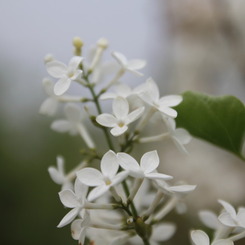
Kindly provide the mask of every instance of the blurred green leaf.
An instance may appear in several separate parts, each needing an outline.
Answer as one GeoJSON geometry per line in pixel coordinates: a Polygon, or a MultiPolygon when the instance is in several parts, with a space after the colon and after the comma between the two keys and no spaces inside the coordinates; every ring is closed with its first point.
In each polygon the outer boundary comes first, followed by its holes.
{"type": "Polygon", "coordinates": [[[194,136],[207,141],[225,149],[235,154],[244,160],[244,156],[241,155],[241,151],[244,139],[245,131],[245,107],[243,103],[234,96],[228,96],[216,97],[194,92],[187,91],[183,95],[183,102],[176,107],[179,116],[176,119],[177,127],[181,127],[186,129],[194,136]]]}

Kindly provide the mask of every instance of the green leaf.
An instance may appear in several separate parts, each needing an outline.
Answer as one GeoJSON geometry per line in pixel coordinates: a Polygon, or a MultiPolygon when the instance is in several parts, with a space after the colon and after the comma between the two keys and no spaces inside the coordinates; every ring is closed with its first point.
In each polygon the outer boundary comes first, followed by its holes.
{"type": "Polygon", "coordinates": [[[244,141],[245,131],[245,107],[243,103],[234,96],[228,96],[216,97],[194,92],[187,91],[183,95],[183,102],[175,108],[178,112],[178,116],[176,119],[177,127],[181,127],[186,129],[194,136],[202,139],[214,144],[231,152],[243,159],[245,158],[241,154],[242,146],[244,141]]]}

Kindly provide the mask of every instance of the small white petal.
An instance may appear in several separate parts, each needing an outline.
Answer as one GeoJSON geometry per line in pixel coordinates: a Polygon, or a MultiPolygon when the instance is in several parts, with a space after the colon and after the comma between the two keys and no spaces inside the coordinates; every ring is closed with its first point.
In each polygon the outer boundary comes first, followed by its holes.
{"type": "Polygon", "coordinates": [[[204,224],[209,228],[216,230],[219,226],[220,224],[218,220],[218,218],[216,214],[212,212],[207,210],[204,210],[199,212],[199,217],[200,219],[203,223],[204,224]]]}
{"type": "Polygon", "coordinates": [[[101,125],[107,127],[113,127],[117,125],[117,120],[114,116],[110,114],[104,113],[105,114],[101,114],[96,117],[96,121],[101,125]]]}
{"type": "Polygon", "coordinates": [[[112,151],[110,150],[106,153],[105,153],[101,160],[101,171],[103,175],[107,177],[112,178],[116,175],[117,171],[118,171],[119,165],[117,161],[117,157],[115,153],[112,151]]]}
{"type": "Polygon", "coordinates": [[[76,56],[72,57],[68,65],[69,69],[76,70],[83,59],[83,58],[79,56],[76,56]]]}
{"type": "Polygon", "coordinates": [[[169,240],[174,234],[176,230],[176,226],[174,224],[168,223],[165,223],[157,225],[154,227],[153,225],[152,239],[158,242],[169,240]]]}
{"type": "Polygon", "coordinates": [[[127,171],[122,171],[119,173],[111,180],[112,182],[111,186],[112,186],[116,185],[120,183],[128,176],[129,172],[127,171]]]}
{"type": "Polygon", "coordinates": [[[221,223],[229,227],[236,227],[237,225],[236,223],[229,213],[225,212],[223,213],[221,213],[218,218],[221,223]]]}
{"type": "Polygon", "coordinates": [[[178,95],[166,95],[168,96],[161,97],[159,101],[160,106],[164,106],[171,107],[176,106],[182,102],[183,98],[182,96],[178,95]]]}
{"type": "Polygon", "coordinates": [[[55,183],[59,184],[63,184],[64,178],[64,177],[61,173],[57,171],[57,169],[53,167],[49,167],[48,170],[49,173],[51,178],[55,183]]]}
{"type": "Polygon", "coordinates": [[[77,178],[84,184],[90,186],[98,186],[104,183],[103,178],[104,180],[104,177],[101,172],[96,169],[92,168],[85,168],[77,172],[77,178]]]}
{"type": "Polygon", "coordinates": [[[112,135],[116,137],[121,135],[127,131],[128,127],[129,126],[124,125],[123,127],[115,126],[117,127],[112,128],[110,132],[111,132],[112,135]]]}
{"type": "Polygon", "coordinates": [[[64,206],[70,208],[74,208],[80,206],[79,200],[78,202],[76,195],[72,192],[74,191],[68,190],[64,190],[60,192],[59,191],[59,196],[61,201],[64,206]]]}
{"type": "Polygon", "coordinates": [[[176,118],[177,116],[177,111],[169,107],[163,106],[161,106],[157,109],[160,111],[165,114],[165,115],[170,117],[172,118],[176,118]]]}
{"type": "Polygon", "coordinates": [[[118,160],[118,162],[121,167],[126,170],[132,171],[136,171],[140,170],[139,164],[137,162],[134,158],[129,155],[125,153],[119,153],[117,154],[118,160]]]}
{"type": "Polygon", "coordinates": [[[88,199],[89,202],[91,202],[98,198],[108,191],[110,187],[111,186],[108,186],[104,184],[96,187],[91,191],[90,192],[87,199],[88,199]]]}
{"type": "Polygon", "coordinates": [[[66,74],[67,70],[67,66],[63,63],[55,60],[55,61],[48,62],[46,65],[47,71],[50,75],[56,78],[60,78],[64,75],[66,74]]]}
{"type": "Polygon", "coordinates": [[[206,233],[200,230],[193,230],[195,231],[191,231],[191,235],[192,241],[193,241],[195,245],[209,245],[210,243],[209,237],[208,237],[206,233]]]}
{"type": "Polygon", "coordinates": [[[67,104],[65,107],[65,114],[68,120],[72,122],[79,123],[81,119],[81,111],[80,107],[74,104],[67,104]]]}
{"type": "Polygon", "coordinates": [[[227,213],[229,213],[232,218],[235,219],[236,217],[236,211],[232,205],[227,202],[223,200],[218,200],[219,203],[223,206],[227,213]]]}
{"type": "Polygon", "coordinates": [[[71,83],[71,79],[70,79],[66,77],[62,77],[62,78],[58,80],[54,86],[54,91],[55,95],[61,95],[65,93],[69,88],[71,83]]]}
{"type": "Polygon", "coordinates": [[[70,122],[69,122],[65,120],[58,120],[54,121],[51,125],[51,129],[58,132],[62,133],[69,132],[71,130],[71,126],[70,122]]]}
{"type": "Polygon", "coordinates": [[[76,196],[77,196],[82,200],[84,201],[86,198],[86,196],[88,192],[88,186],[84,184],[77,178],[74,185],[74,189],[76,196]]]}
{"type": "Polygon", "coordinates": [[[128,114],[126,123],[128,124],[138,119],[143,113],[145,109],[145,107],[141,107],[137,109],[128,114]]]}
{"type": "Polygon", "coordinates": [[[166,187],[166,189],[172,192],[179,193],[181,193],[185,194],[190,192],[194,190],[195,190],[196,186],[197,185],[180,185],[178,186],[174,186],[166,187]]]}
{"type": "Polygon", "coordinates": [[[82,229],[85,229],[82,226],[82,219],[77,219],[73,221],[71,225],[71,234],[73,239],[78,240],[82,229]]]}
{"type": "Polygon", "coordinates": [[[73,221],[78,214],[80,209],[81,208],[75,208],[73,209],[65,215],[58,225],[57,227],[60,228],[68,224],[73,221]]]}
{"type": "Polygon", "coordinates": [[[159,163],[159,157],[156,150],[155,151],[151,151],[144,154],[141,159],[140,164],[141,169],[147,174],[152,172],[153,171],[158,167],[159,163]]]}
{"type": "Polygon", "coordinates": [[[169,180],[174,178],[172,176],[159,173],[149,173],[147,174],[146,172],[145,176],[146,178],[151,179],[156,179],[169,180]]]}
{"type": "Polygon", "coordinates": [[[58,101],[55,99],[51,97],[49,98],[47,98],[41,105],[39,111],[39,113],[50,116],[53,116],[57,110],[58,106],[58,101]]]}
{"type": "Polygon", "coordinates": [[[232,241],[228,239],[222,239],[215,241],[211,244],[214,245],[234,245],[233,241],[232,241]]]}
{"type": "Polygon", "coordinates": [[[80,70],[76,70],[73,75],[73,76],[70,77],[70,79],[74,81],[75,80],[76,80],[81,77],[81,74],[84,73],[80,70]]]}
{"type": "Polygon", "coordinates": [[[116,59],[119,64],[124,67],[126,66],[128,62],[126,58],[122,53],[116,52],[112,52],[112,56],[116,59]]]}
{"type": "Polygon", "coordinates": [[[45,78],[44,78],[42,83],[46,93],[50,96],[54,95],[53,90],[54,85],[53,81],[49,80],[51,79],[45,78]]]}
{"type": "Polygon", "coordinates": [[[144,60],[139,59],[136,59],[128,61],[127,68],[131,70],[138,70],[144,68],[146,65],[146,61],[144,60]]]}
{"type": "Polygon", "coordinates": [[[129,106],[128,102],[125,98],[121,97],[116,97],[113,101],[113,113],[116,117],[118,119],[125,119],[127,117],[129,110],[129,106]]]}
{"type": "Polygon", "coordinates": [[[244,229],[245,227],[245,208],[241,207],[238,209],[237,217],[237,221],[241,227],[242,226],[244,229]]]}

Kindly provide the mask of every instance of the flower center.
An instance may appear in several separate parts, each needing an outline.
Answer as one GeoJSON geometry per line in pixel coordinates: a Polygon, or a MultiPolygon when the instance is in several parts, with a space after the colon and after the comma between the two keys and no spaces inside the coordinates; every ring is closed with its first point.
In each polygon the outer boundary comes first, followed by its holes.
{"type": "Polygon", "coordinates": [[[119,127],[123,127],[125,125],[123,121],[119,121],[118,124],[119,127]]]}
{"type": "Polygon", "coordinates": [[[106,185],[110,185],[112,183],[110,179],[106,177],[105,180],[104,180],[106,185]]]}

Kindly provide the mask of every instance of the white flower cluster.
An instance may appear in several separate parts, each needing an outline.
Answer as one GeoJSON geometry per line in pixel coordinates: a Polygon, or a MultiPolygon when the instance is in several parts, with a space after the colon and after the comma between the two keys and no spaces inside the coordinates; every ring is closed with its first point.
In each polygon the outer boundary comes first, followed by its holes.
{"type": "MultiPolygon", "coordinates": [[[[58,228],[71,224],[72,237],[81,244],[87,243],[94,244],[155,244],[170,239],[175,232],[176,228],[174,224],[164,221],[165,216],[176,207],[178,211],[183,199],[187,194],[195,189],[196,185],[174,183],[172,176],[157,172],[160,161],[159,156],[156,150],[146,152],[141,158],[139,163],[134,156],[134,146],[138,144],[163,140],[170,137],[180,151],[187,153],[185,146],[192,139],[187,131],[176,127],[175,120],[178,112],[173,108],[182,102],[182,95],[170,95],[161,97],[157,85],[152,78],[148,78],[144,83],[134,88],[120,82],[122,77],[127,71],[138,76],[144,75],[138,71],[147,64],[143,59],[127,60],[125,56],[118,52],[112,52],[113,63],[107,63],[103,61],[103,54],[108,45],[107,40],[102,38],[97,43],[97,47],[93,50],[91,60],[81,57],[83,43],[79,38],[75,38],[73,43],[75,48],[75,55],[71,59],[68,66],[50,56],[46,56],[45,61],[47,72],[54,78],[59,79],[54,82],[49,78],[44,79],[43,84],[49,97],[41,104],[40,112],[50,116],[56,113],[60,104],[65,102],[64,111],[66,119],[56,120],[51,124],[51,128],[58,132],[81,136],[87,148],[82,151],[82,162],[67,174],[64,169],[64,160],[61,156],[57,156],[57,167],[49,167],[49,173],[53,181],[62,186],[59,194],[60,200],[65,207],[71,209],[58,224],[58,228]],[[105,144],[93,139],[90,134],[94,127],[100,129],[104,135],[104,140],[108,147],[107,152],[100,152],[99,144],[105,144]],[[74,83],[81,85],[82,91],[87,90],[91,96],[71,96],[66,93],[74,83]],[[112,114],[103,112],[101,103],[105,100],[112,100],[112,114]],[[151,128],[156,121],[161,128],[157,128],[160,132],[149,135],[145,134],[145,127],[151,128]],[[97,111],[96,115],[85,113],[82,109],[88,112],[88,104],[93,105],[97,111]],[[87,126],[84,119],[86,115],[91,122],[91,127],[87,126]]],[[[234,227],[239,224],[244,226],[244,209],[236,213],[223,202],[226,212],[219,217],[223,224],[234,227]]],[[[193,231],[191,236],[193,241],[196,245],[204,245],[209,244],[209,239],[203,231],[193,231]]],[[[227,239],[211,244],[230,244],[227,239]]]]}
{"type": "Polygon", "coordinates": [[[245,237],[245,208],[243,207],[238,208],[238,213],[232,205],[225,201],[219,199],[219,203],[223,206],[223,209],[218,217],[213,212],[206,210],[199,213],[200,218],[203,223],[209,228],[214,230],[213,240],[211,243],[208,236],[204,231],[200,230],[195,230],[191,231],[191,238],[194,244],[197,245],[233,245],[235,241],[245,237]]]}

